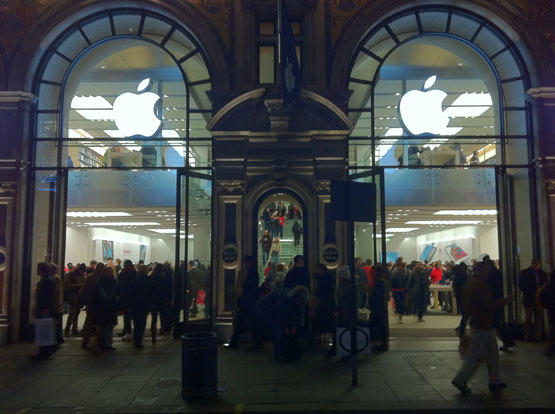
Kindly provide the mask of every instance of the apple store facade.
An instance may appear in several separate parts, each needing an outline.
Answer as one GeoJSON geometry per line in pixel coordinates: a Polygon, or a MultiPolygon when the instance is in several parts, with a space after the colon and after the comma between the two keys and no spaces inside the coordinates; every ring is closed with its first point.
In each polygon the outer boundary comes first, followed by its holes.
{"type": "MultiPolygon", "coordinates": [[[[286,210],[281,261],[288,264],[295,254],[304,254],[311,275],[319,262],[332,270],[349,262],[348,246],[354,244],[354,256],[374,262],[417,261],[466,263],[490,254],[503,272],[505,293],[517,293],[518,272],[534,257],[542,258],[545,269],[554,264],[553,183],[549,160],[548,119],[538,53],[521,38],[525,35],[506,22],[509,16],[470,2],[466,9],[426,2],[381,1],[362,7],[341,30],[314,23],[324,15],[324,5],[309,6],[291,1],[293,29],[303,76],[303,88],[297,101],[284,110],[279,91],[275,12],[238,2],[231,9],[244,17],[221,29],[223,14],[213,6],[214,21],[208,21],[195,5],[173,0],[164,5],[118,1],[108,8],[93,4],[81,10],[67,9],[42,30],[41,43],[31,41],[19,61],[22,74],[6,76],[6,85],[21,83],[19,94],[0,96],[17,115],[6,131],[21,142],[5,159],[15,158],[10,174],[0,171],[0,210],[5,235],[0,240],[0,324],[10,342],[30,337],[37,262],[47,261],[63,264],[117,259],[169,264],[174,271],[174,322],[179,331],[213,328],[226,340],[233,320],[237,279],[241,270],[241,257],[249,253],[258,257],[262,273],[267,259],[259,244],[265,228],[263,211],[283,205],[286,210]],[[377,222],[349,225],[331,220],[330,182],[345,179],[376,184],[377,222]],[[188,263],[200,270],[200,279],[189,280],[188,263]],[[303,228],[300,238],[294,235],[296,224],[303,228]],[[324,37],[331,43],[324,47],[318,41],[324,37]]],[[[506,310],[507,321],[518,324],[523,318],[519,297],[506,310]]],[[[331,6],[331,19],[343,12],[331,6]]]]}

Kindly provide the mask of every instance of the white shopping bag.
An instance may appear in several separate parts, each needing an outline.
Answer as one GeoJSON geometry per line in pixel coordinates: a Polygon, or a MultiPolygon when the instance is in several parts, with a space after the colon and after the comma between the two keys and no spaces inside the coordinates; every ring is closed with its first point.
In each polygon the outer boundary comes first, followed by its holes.
{"type": "MultiPolygon", "coordinates": [[[[339,357],[351,355],[350,351],[351,347],[351,335],[350,328],[336,328],[337,341],[336,348],[336,352],[339,357]]],[[[370,331],[370,327],[357,327],[356,335],[357,351],[358,354],[364,354],[371,355],[370,331]]]]}
{"type": "Polygon", "coordinates": [[[43,319],[37,319],[35,322],[35,345],[39,347],[55,345],[57,343],[56,338],[56,327],[54,319],[50,318],[45,318],[43,319]]]}

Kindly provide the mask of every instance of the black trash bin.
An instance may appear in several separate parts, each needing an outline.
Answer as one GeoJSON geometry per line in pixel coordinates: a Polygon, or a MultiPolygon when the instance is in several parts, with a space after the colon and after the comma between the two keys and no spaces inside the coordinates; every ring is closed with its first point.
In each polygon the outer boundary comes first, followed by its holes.
{"type": "Polygon", "coordinates": [[[194,332],[182,335],[182,397],[186,400],[202,400],[211,398],[217,394],[217,349],[216,334],[212,332],[194,332]]]}

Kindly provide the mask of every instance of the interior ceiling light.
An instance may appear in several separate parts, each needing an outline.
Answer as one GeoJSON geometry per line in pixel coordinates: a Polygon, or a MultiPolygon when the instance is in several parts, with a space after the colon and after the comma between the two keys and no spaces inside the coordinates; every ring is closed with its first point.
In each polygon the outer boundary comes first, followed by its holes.
{"type": "MultiPolygon", "coordinates": [[[[389,232],[396,233],[400,233],[411,232],[417,230],[419,230],[419,228],[407,227],[401,227],[399,228],[388,228],[387,231],[389,232]]],[[[408,222],[407,224],[413,224],[408,222]]],[[[416,222],[415,224],[417,224],[416,222]]]]}
{"type": "Polygon", "coordinates": [[[112,105],[102,96],[74,96],[71,103],[71,109],[111,109],[112,105]]]}
{"type": "Polygon", "coordinates": [[[432,214],[437,215],[462,215],[460,216],[469,215],[497,215],[497,210],[493,209],[478,209],[476,210],[441,210],[434,213],[432,214]]]}
{"type": "Polygon", "coordinates": [[[69,211],[71,212],[67,212],[67,216],[70,217],[121,217],[132,216],[132,214],[124,212],[107,212],[87,211],[69,211]]]}
{"type": "Polygon", "coordinates": [[[450,107],[446,108],[444,113],[451,118],[462,117],[476,117],[480,116],[488,110],[493,105],[490,93],[464,93],[457,97],[450,107]]]}
{"type": "Polygon", "coordinates": [[[468,224],[479,224],[483,222],[480,220],[427,220],[419,221],[421,220],[416,220],[414,221],[407,221],[406,224],[423,225],[445,225],[468,224]]]}
{"type": "Polygon", "coordinates": [[[146,226],[156,226],[161,224],[157,222],[89,222],[84,224],[91,226],[146,226]]]}
{"type": "MultiPolygon", "coordinates": [[[[161,234],[175,234],[175,229],[147,229],[150,231],[161,234]]],[[[179,232],[183,234],[186,232],[182,230],[179,232]]]]}

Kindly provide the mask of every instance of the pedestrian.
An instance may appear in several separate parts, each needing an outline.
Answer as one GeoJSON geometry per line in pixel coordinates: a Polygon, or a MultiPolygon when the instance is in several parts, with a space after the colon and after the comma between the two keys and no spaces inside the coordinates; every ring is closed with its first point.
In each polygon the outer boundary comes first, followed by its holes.
{"type": "Polygon", "coordinates": [[[167,287],[166,277],[163,265],[159,263],[155,265],[155,266],[149,278],[150,283],[151,305],[151,339],[153,344],[157,342],[157,324],[158,316],[160,319],[160,324],[162,327],[162,322],[167,316],[167,305],[169,302],[169,293],[167,287]]]}
{"type": "Polygon", "coordinates": [[[377,264],[374,266],[375,276],[375,281],[374,288],[370,297],[370,303],[372,314],[370,322],[373,327],[373,331],[377,333],[377,338],[381,341],[379,346],[375,349],[379,351],[388,351],[388,346],[389,334],[388,319],[387,300],[388,296],[384,279],[386,272],[382,265],[377,264]]]}
{"type": "Polygon", "coordinates": [[[271,261],[276,264],[280,263],[279,262],[279,258],[282,252],[282,246],[278,237],[274,237],[274,239],[270,248],[270,253],[271,261]]]}
{"type": "Polygon", "coordinates": [[[115,259],[115,263],[116,275],[118,276],[122,269],[121,263],[121,259],[117,258],[115,259]]]}
{"type": "Polygon", "coordinates": [[[195,261],[191,260],[188,264],[187,273],[186,300],[186,311],[190,318],[196,318],[198,311],[198,305],[197,301],[200,288],[201,288],[203,275],[201,271],[198,267],[195,261]]]}
{"type": "Polygon", "coordinates": [[[247,331],[247,327],[249,322],[251,327],[252,337],[254,343],[251,349],[262,349],[263,347],[257,322],[255,303],[259,292],[259,276],[256,267],[256,259],[252,256],[248,255],[243,258],[243,268],[238,280],[237,293],[237,304],[236,317],[234,329],[231,339],[228,345],[228,349],[237,349],[239,343],[240,335],[247,331]]]}
{"type": "Polygon", "coordinates": [[[302,226],[299,224],[298,220],[295,220],[295,222],[292,227],[292,231],[294,238],[294,246],[296,247],[300,245],[300,238],[303,232],[302,226]]]}
{"type": "MultiPolygon", "coordinates": [[[[57,307],[56,288],[57,290],[56,283],[50,275],[48,264],[43,262],[39,262],[37,268],[37,272],[40,278],[40,279],[36,286],[35,295],[35,304],[33,312],[35,318],[39,319],[52,318],[55,324],[54,314],[57,307]]],[[[42,360],[47,359],[56,351],[56,345],[49,345],[47,346],[40,346],[37,354],[30,359],[34,360],[42,360]]]]}
{"type": "Polygon", "coordinates": [[[355,278],[356,292],[357,296],[356,301],[358,308],[366,308],[366,303],[367,294],[369,291],[369,287],[367,278],[366,273],[362,266],[362,260],[360,257],[356,257],[354,262],[355,270],[354,268],[355,278]]]}
{"type": "Polygon", "coordinates": [[[356,293],[352,289],[350,272],[348,265],[342,265],[337,270],[337,288],[335,292],[334,303],[335,315],[332,345],[324,356],[327,357],[335,357],[337,350],[338,341],[337,332],[337,328],[343,328],[347,329],[351,327],[352,320],[353,316],[352,303],[356,298],[356,293]]]}
{"type": "Polygon", "coordinates": [[[285,216],[284,214],[280,214],[278,215],[279,229],[279,237],[282,238],[283,238],[283,231],[285,223],[285,216]]]}
{"type": "MultiPolygon", "coordinates": [[[[166,261],[164,264],[165,276],[166,287],[168,300],[166,305],[167,309],[166,317],[161,323],[160,335],[170,334],[172,329],[173,323],[173,307],[172,300],[174,292],[173,288],[174,282],[173,280],[174,274],[170,261],[166,261]]],[[[208,307],[206,307],[205,312],[207,311],[208,307]]],[[[209,270],[207,274],[210,274],[209,270]]]]}
{"type": "Polygon", "coordinates": [[[82,305],[82,299],[80,293],[79,293],[84,283],[85,273],[87,268],[85,264],[83,263],[78,266],[68,273],[64,281],[64,297],[69,307],[69,312],[66,323],[65,330],[65,336],[69,336],[71,331],[72,336],[78,336],[80,333],[78,329],[78,319],[82,305]]]}
{"type": "Polygon", "coordinates": [[[283,286],[284,281],[287,273],[286,271],[286,267],[283,263],[279,263],[276,267],[276,271],[275,278],[273,282],[270,287],[272,291],[272,289],[283,286]]]}
{"type": "Polygon", "coordinates": [[[91,336],[94,324],[94,317],[95,319],[93,300],[93,290],[96,282],[100,277],[105,266],[103,263],[96,263],[95,270],[87,275],[82,288],[80,292],[85,306],[86,316],[82,331],[83,335],[81,348],[86,349],[91,336]]]}
{"type": "Polygon", "coordinates": [[[459,338],[463,338],[465,336],[465,332],[467,323],[467,316],[465,311],[463,302],[462,298],[462,294],[463,288],[466,283],[468,279],[467,266],[465,262],[462,262],[455,267],[454,272],[454,277],[452,285],[457,305],[457,308],[461,315],[461,319],[459,325],[455,330],[459,338]]]}
{"type": "Polygon", "coordinates": [[[148,312],[151,308],[151,304],[150,285],[148,277],[148,267],[145,265],[140,265],[137,271],[137,275],[133,282],[132,289],[132,294],[131,311],[133,322],[133,336],[135,348],[139,349],[143,348],[142,342],[146,325],[148,312]]]}
{"type": "Polygon", "coordinates": [[[542,341],[542,312],[536,301],[536,294],[538,289],[548,281],[546,272],[542,270],[541,262],[538,258],[531,261],[531,266],[521,271],[519,278],[519,287],[522,293],[522,301],[525,312],[525,317],[524,332],[526,341],[542,341]]]}
{"type": "Polygon", "coordinates": [[[418,322],[424,322],[423,316],[427,307],[427,302],[429,295],[430,278],[429,278],[426,266],[420,262],[416,262],[414,269],[410,276],[408,284],[408,291],[409,291],[413,301],[413,314],[418,316],[418,322]]]}
{"type": "Polygon", "coordinates": [[[406,264],[400,261],[392,272],[391,286],[393,294],[395,305],[395,310],[397,314],[398,318],[398,323],[403,324],[402,320],[405,310],[405,300],[408,283],[408,273],[406,269],[406,264]]]}
{"type": "MultiPolygon", "coordinates": [[[[503,298],[504,294],[503,289],[503,277],[499,269],[494,264],[489,255],[485,255],[482,259],[488,270],[486,281],[494,299],[494,300],[503,298]]],[[[502,342],[501,351],[506,351],[511,347],[515,346],[516,344],[509,332],[505,327],[503,313],[502,309],[498,309],[495,313],[494,322],[495,329],[502,342]]]]}
{"type": "Polygon", "coordinates": [[[334,320],[335,303],[334,299],[335,289],[335,281],[330,272],[324,264],[321,263],[316,266],[316,271],[313,276],[316,286],[314,291],[313,310],[312,315],[313,315],[311,327],[312,327],[311,346],[319,343],[320,335],[327,333],[334,333],[335,329],[334,320]]]}
{"type": "Polygon", "coordinates": [[[498,299],[494,299],[486,280],[489,268],[482,262],[478,262],[473,267],[473,275],[463,289],[463,296],[464,308],[468,315],[471,333],[468,349],[464,355],[463,363],[451,383],[464,395],[470,392],[467,383],[480,359],[484,357],[488,370],[490,391],[497,391],[506,388],[506,384],[501,381],[499,371],[499,355],[495,336],[494,321],[496,311],[506,305],[512,299],[512,295],[498,299]]]}
{"type": "Polygon", "coordinates": [[[440,261],[434,263],[432,268],[431,270],[430,277],[432,284],[438,284],[443,278],[443,267],[440,261]]]}
{"type": "Polygon", "coordinates": [[[270,230],[270,225],[271,221],[270,216],[271,216],[270,209],[268,208],[266,208],[263,212],[261,216],[261,218],[264,224],[264,230],[270,230]]]}
{"type": "Polygon", "coordinates": [[[260,246],[261,244],[263,264],[266,264],[268,261],[272,244],[272,238],[269,233],[269,230],[265,229],[262,237],[259,242],[260,246]]]}
{"type": "Polygon", "coordinates": [[[118,277],[118,296],[123,314],[123,330],[118,335],[124,340],[130,339],[132,332],[132,320],[131,307],[133,300],[133,286],[137,276],[137,272],[134,267],[132,261],[128,259],[124,261],[124,265],[118,277]]]}
{"type": "Polygon", "coordinates": [[[102,350],[116,350],[113,346],[113,328],[117,325],[118,321],[117,315],[119,308],[119,303],[117,295],[117,281],[114,274],[114,268],[105,266],[102,271],[101,275],[95,283],[92,293],[92,305],[94,316],[94,323],[97,328],[97,338],[98,348],[102,350]]]}
{"type": "Polygon", "coordinates": [[[550,275],[549,282],[537,291],[537,301],[540,306],[547,311],[550,333],[548,343],[545,352],[547,356],[552,356],[555,352],[555,270],[550,275]]]}
{"type": "Polygon", "coordinates": [[[58,267],[55,263],[51,262],[48,265],[48,269],[50,276],[54,281],[56,287],[54,295],[55,299],[54,304],[53,315],[56,322],[56,335],[57,343],[61,344],[65,342],[63,338],[63,312],[64,308],[63,293],[63,285],[62,280],[58,272],[58,267]]]}

